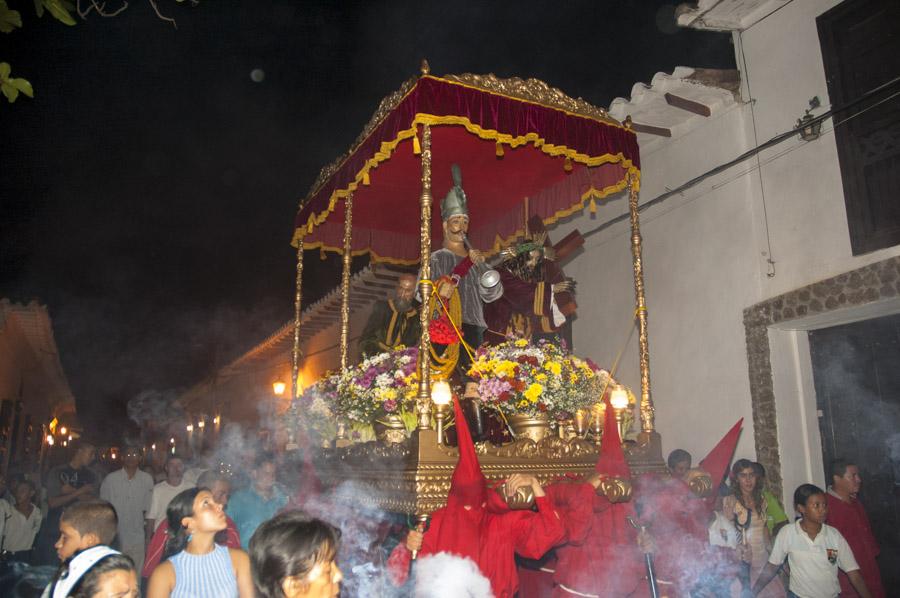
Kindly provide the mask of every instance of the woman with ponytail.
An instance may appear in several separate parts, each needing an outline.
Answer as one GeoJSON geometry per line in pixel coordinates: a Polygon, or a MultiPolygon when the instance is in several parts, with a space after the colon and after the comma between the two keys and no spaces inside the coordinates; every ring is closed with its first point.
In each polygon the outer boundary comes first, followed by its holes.
{"type": "Polygon", "coordinates": [[[150,578],[147,598],[197,598],[211,596],[226,598],[253,598],[254,592],[248,555],[243,551],[214,544],[215,534],[226,528],[226,518],[221,504],[215,502],[212,493],[206,488],[199,487],[183,491],[172,499],[167,509],[169,534],[163,555],[164,562],[157,567],[150,578]]]}

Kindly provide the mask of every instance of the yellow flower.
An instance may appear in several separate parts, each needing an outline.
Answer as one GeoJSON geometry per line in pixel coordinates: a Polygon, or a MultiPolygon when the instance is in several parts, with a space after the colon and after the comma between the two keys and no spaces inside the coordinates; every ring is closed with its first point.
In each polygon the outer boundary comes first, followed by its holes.
{"type": "Polygon", "coordinates": [[[525,398],[526,398],[533,403],[536,403],[544,388],[542,385],[536,383],[532,383],[524,393],[525,398]]]}
{"type": "Polygon", "coordinates": [[[575,383],[579,380],[578,375],[574,372],[573,371],[570,375],[570,382],[574,384],[575,383]]]}
{"type": "Polygon", "coordinates": [[[528,342],[524,339],[520,339],[515,341],[515,346],[519,347],[523,347],[527,346],[528,342]]]}
{"type": "Polygon", "coordinates": [[[497,375],[512,378],[516,367],[516,363],[508,360],[505,360],[498,363],[494,368],[497,375]]]}
{"type": "Polygon", "coordinates": [[[528,407],[529,404],[527,400],[522,400],[517,403],[517,407],[521,408],[525,408],[528,407]]]}
{"type": "Polygon", "coordinates": [[[559,362],[551,361],[546,362],[544,367],[549,371],[558,377],[561,373],[561,365],[559,362]]]}
{"type": "Polygon", "coordinates": [[[542,382],[547,380],[547,375],[543,373],[538,373],[535,377],[538,381],[542,382]]]}

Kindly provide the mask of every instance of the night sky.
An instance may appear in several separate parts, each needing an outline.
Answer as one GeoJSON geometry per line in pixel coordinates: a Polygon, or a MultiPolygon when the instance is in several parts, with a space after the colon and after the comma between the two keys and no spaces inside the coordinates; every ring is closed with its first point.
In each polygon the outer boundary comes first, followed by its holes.
{"type": "MultiPolygon", "coordinates": [[[[114,18],[90,17],[73,28],[34,14],[32,0],[8,0],[9,6],[22,12],[24,28],[0,36],[0,60],[12,64],[12,75],[29,79],[37,95],[8,104],[0,97],[0,295],[18,301],[37,299],[49,306],[62,361],[89,435],[114,443],[127,399],[145,390],[175,391],[197,382],[264,338],[292,316],[294,254],[289,245],[293,213],[321,168],[347,149],[384,97],[417,72],[420,60],[427,57],[434,74],[473,72],[538,78],[602,107],[630,92],[632,84],[678,66],[735,68],[730,35],[675,29],[671,4],[650,1],[456,2],[334,2],[201,0],[198,6],[159,0],[160,11],[177,19],[178,30],[156,17],[146,0],[131,0],[129,9],[114,18]],[[265,74],[259,83],[250,77],[255,68],[265,74]]],[[[339,282],[337,260],[320,261],[316,252],[306,260],[306,300],[339,282]]]]}

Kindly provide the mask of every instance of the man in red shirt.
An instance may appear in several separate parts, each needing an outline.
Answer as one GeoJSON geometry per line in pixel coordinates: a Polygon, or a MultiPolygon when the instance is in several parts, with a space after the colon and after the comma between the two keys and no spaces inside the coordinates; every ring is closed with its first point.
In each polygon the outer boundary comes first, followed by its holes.
{"type": "Polygon", "coordinates": [[[452,476],[447,505],[432,514],[427,532],[410,531],[405,543],[399,544],[389,557],[388,568],[392,581],[397,585],[406,584],[412,550],[417,550],[420,556],[444,552],[459,557],[471,559],[490,583],[495,598],[514,598],[519,584],[514,558],[515,554],[534,559],[540,558],[549,549],[563,540],[564,532],[560,519],[538,481],[533,476],[513,474],[507,482],[507,492],[514,492],[520,487],[528,485],[534,494],[537,511],[523,510],[511,510],[497,492],[489,488],[479,465],[470,433],[456,396],[454,402],[459,451],[459,460],[452,476]]]}
{"type": "MultiPolygon", "coordinates": [[[[831,463],[830,471],[832,485],[828,487],[826,498],[828,508],[827,523],[838,530],[847,541],[859,566],[862,577],[873,598],[884,598],[885,594],[876,557],[881,553],[864,508],[857,497],[862,482],[857,465],[845,460],[837,459],[831,463]]],[[[841,595],[853,597],[858,596],[845,573],[840,572],[841,595]]]]}

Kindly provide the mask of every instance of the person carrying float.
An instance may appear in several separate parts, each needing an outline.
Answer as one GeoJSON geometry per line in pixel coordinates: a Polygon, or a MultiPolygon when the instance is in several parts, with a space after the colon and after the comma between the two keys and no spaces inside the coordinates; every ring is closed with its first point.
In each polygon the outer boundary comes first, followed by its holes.
{"type": "Polygon", "coordinates": [[[413,551],[417,551],[418,556],[446,553],[473,561],[480,571],[489,581],[495,598],[513,598],[519,585],[515,562],[515,554],[528,558],[539,558],[552,547],[564,540],[564,530],[558,514],[535,477],[516,473],[506,481],[506,492],[513,495],[522,486],[531,486],[537,510],[511,510],[496,490],[489,489],[477,459],[473,442],[458,401],[454,396],[454,407],[459,445],[459,460],[453,473],[446,506],[432,513],[427,532],[410,531],[405,542],[398,545],[389,557],[388,568],[393,584],[402,585],[406,583],[413,551]]]}
{"type": "Polygon", "coordinates": [[[640,476],[635,490],[642,523],[647,525],[652,539],[654,560],[658,583],[667,595],[675,597],[712,589],[724,579],[736,579],[739,572],[727,549],[709,545],[709,528],[715,505],[715,495],[723,480],[740,434],[742,418],[725,435],[695,469],[689,470],[684,479],[652,474],[640,476]]]}
{"type": "Polygon", "coordinates": [[[611,596],[629,596],[645,584],[643,556],[638,546],[638,533],[628,519],[636,517],[631,497],[631,474],[623,452],[614,411],[607,401],[600,454],[593,474],[578,482],[562,481],[546,487],[547,494],[557,508],[566,531],[566,543],[556,548],[557,561],[555,565],[553,596],[559,598],[611,596]]]}

